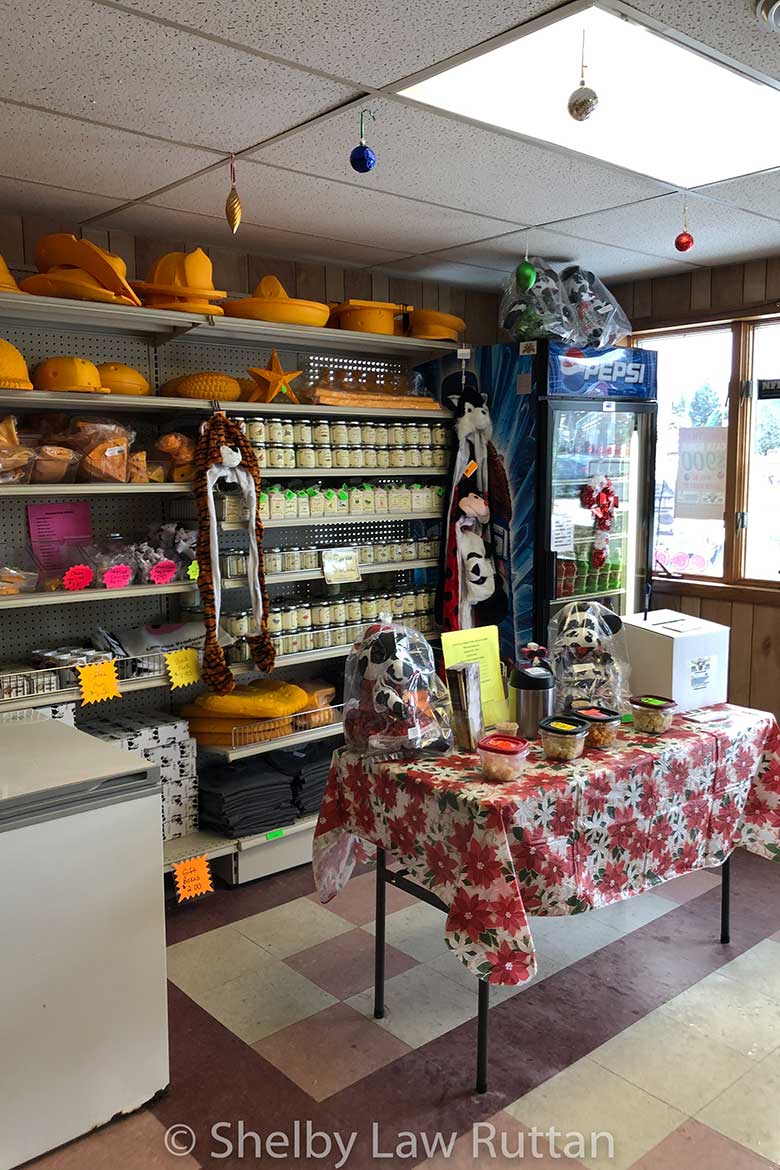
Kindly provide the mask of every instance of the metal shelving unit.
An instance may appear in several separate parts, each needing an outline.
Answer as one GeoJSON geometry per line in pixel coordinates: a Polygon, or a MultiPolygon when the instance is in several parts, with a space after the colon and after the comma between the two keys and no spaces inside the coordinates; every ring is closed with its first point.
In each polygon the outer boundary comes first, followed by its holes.
{"type": "Polygon", "coordinates": [[[284,736],[260,742],[237,747],[211,745],[200,749],[208,755],[220,757],[228,764],[282,748],[291,747],[343,734],[343,723],[338,722],[300,731],[284,736]]]}
{"type": "MultiPolygon", "coordinates": [[[[197,591],[197,582],[180,581],[164,585],[146,584],[114,589],[98,588],[70,592],[66,590],[36,593],[21,593],[9,596],[0,596],[0,610],[83,602],[112,601],[123,598],[136,598],[146,596],[166,596],[197,591]]],[[[430,558],[360,566],[364,576],[408,570],[434,568],[438,564],[437,560],[430,558]]],[[[322,569],[316,569],[266,575],[266,585],[280,585],[306,581],[324,580],[322,569]]],[[[247,588],[247,578],[222,578],[222,590],[247,588]]]]}
{"type": "Polygon", "coordinates": [[[453,350],[452,343],[421,340],[403,336],[373,334],[321,327],[317,328],[162,310],[99,304],[92,302],[7,293],[0,293],[0,319],[29,327],[56,328],[82,332],[102,331],[128,335],[153,335],[153,344],[159,345],[186,335],[188,340],[214,344],[230,343],[259,348],[274,346],[280,349],[332,353],[349,353],[401,357],[417,364],[453,350]]]}

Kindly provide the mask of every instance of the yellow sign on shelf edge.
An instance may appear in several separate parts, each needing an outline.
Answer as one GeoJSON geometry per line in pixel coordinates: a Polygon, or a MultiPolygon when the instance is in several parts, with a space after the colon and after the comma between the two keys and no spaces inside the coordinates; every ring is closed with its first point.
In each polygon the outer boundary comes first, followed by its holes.
{"type": "Polygon", "coordinates": [[[502,676],[497,625],[465,630],[445,632],[441,637],[445,666],[450,667],[462,662],[478,662],[480,666],[480,685],[483,717],[486,727],[509,718],[509,707],[502,676]]]}
{"type": "Polygon", "coordinates": [[[165,663],[170,682],[171,689],[189,686],[199,681],[201,677],[201,670],[199,654],[197,648],[182,648],[164,653],[165,663]]]}
{"type": "Polygon", "coordinates": [[[94,663],[78,667],[79,681],[82,702],[84,706],[122,697],[118,679],[116,661],[112,659],[106,662],[94,663]]]}
{"type": "Polygon", "coordinates": [[[172,869],[176,885],[177,899],[179,903],[199,897],[214,891],[213,882],[209,862],[205,854],[172,864],[172,869]]]}

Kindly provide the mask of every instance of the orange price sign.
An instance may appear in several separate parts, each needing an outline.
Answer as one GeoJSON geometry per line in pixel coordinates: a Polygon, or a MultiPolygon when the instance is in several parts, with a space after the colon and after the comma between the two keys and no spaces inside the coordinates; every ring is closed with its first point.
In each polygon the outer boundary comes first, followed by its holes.
{"type": "Polygon", "coordinates": [[[214,891],[212,877],[208,860],[205,854],[173,864],[173,872],[177,890],[177,899],[179,903],[200,897],[214,891]]]}

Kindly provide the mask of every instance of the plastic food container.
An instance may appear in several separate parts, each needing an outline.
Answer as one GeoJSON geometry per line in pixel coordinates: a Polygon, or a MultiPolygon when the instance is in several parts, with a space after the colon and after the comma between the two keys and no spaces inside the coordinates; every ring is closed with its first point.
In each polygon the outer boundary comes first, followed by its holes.
{"type": "Polygon", "coordinates": [[[544,753],[547,759],[565,761],[574,760],[582,755],[590,725],[578,717],[564,714],[547,717],[539,723],[539,732],[544,753]]]}
{"type": "Polygon", "coordinates": [[[575,702],[572,706],[572,710],[578,719],[584,720],[588,725],[588,733],[586,744],[588,748],[604,749],[613,746],[616,741],[618,732],[621,722],[621,715],[613,710],[597,705],[590,705],[585,702],[575,702]]]}
{"type": "Polygon", "coordinates": [[[641,732],[652,734],[661,734],[669,730],[677,705],[674,700],[660,696],[652,695],[632,696],[629,701],[631,708],[636,729],[641,732]]]}
{"type": "Polygon", "coordinates": [[[477,745],[482,771],[486,779],[498,782],[506,782],[519,779],[523,773],[529,749],[528,741],[514,736],[493,733],[482,738],[477,745]]]}

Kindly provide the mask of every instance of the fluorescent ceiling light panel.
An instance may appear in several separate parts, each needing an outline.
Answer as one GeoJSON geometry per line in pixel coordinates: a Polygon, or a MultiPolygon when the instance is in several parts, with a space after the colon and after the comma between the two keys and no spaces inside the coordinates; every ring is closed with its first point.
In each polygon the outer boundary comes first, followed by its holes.
{"type": "Polygon", "coordinates": [[[634,22],[594,6],[561,18],[400,91],[401,95],[437,108],[564,147],[674,185],[692,187],[780,166],[780,92],[634,22]],[[598,93],[599,105],[588,121],[578,124],[567,113],[567,100],[579,81],[583,30],[585,34],[586,83],[598,93]]]}

